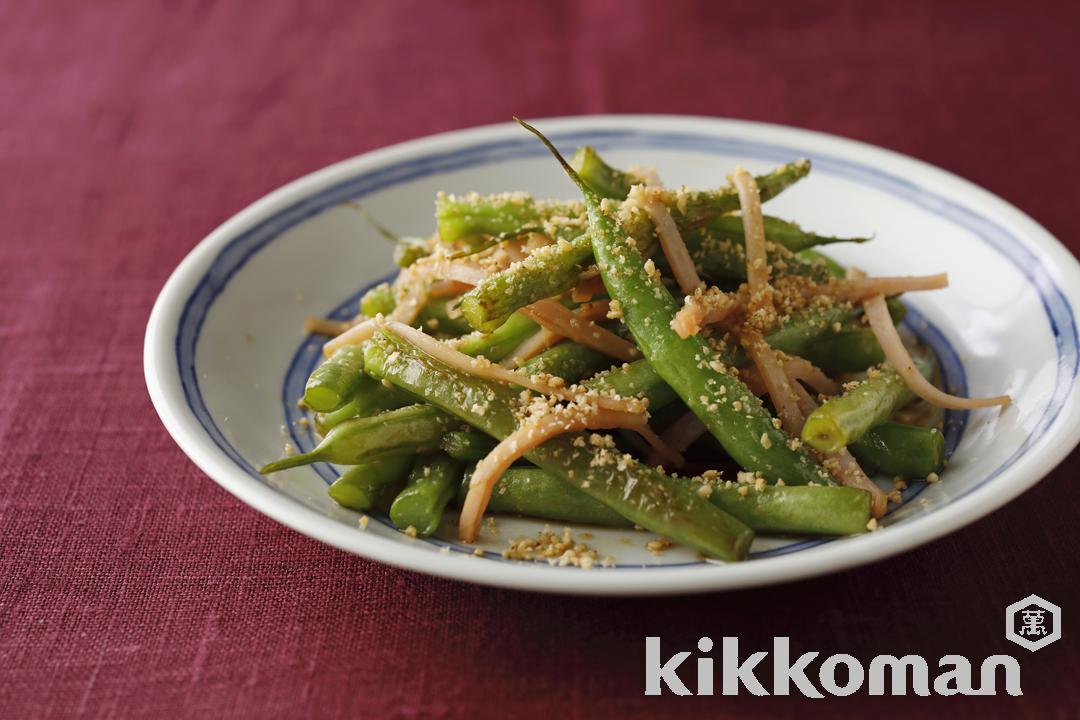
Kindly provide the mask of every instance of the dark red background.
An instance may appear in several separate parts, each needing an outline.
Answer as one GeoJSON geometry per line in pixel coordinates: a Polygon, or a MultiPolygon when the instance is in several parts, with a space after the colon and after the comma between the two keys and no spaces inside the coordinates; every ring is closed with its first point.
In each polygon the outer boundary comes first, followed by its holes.
{"type": "Polygon", "coordinates": [[[428,133],[521,117],[614,112],[666,112],[750,118],[838,133],[914,155],[965,176],[1015,203],[1078,252],[1080,74],[1077,59],[1079,12],[1040,3],[597,2],[395,3],[144,2],[30,3],[0,3],[0,376],[0,705],[5,716],[288,716],[447,717],[492,715],[621,716],[796,717],[813,709],[855,717],[908,715],[1065,717],[1080,704],[1080,652],[1069,627],[1077,607],[1077,453],[1032,491],[976,525],[907,555],[866,568],[781,587],[696,597],[616,600],[551,597],[473,587],[396,570],[338,552],[286,529],[240,504],[192,466],[161,427],[148,401],[141,372],[142,331],[153,300],[171,270],[207,231],[271,189],[335,160],[428,133]],[[796,647],[869,657],[882,652],[1018,656],[1023,665],[1024,698],[852,698],[809,707],[801,698],[643,698],[643,637],[657,633],[671,649],[690,648],[699,636],[739,635],[747,646],[764,647],[773,635],[791,635],[796,647]],[[1066,638],[1034,655],[1003,640],[1003,608],[1033,591],[1064,606],[1066,638]]]}

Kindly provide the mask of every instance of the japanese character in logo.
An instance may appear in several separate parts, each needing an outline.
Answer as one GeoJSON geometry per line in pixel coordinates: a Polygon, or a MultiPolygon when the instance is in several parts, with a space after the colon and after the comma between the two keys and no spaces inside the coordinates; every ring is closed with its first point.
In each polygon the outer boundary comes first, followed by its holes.
{"type": "Polygon", "coordinates": [[[1008,606],[1006,610],[1006,638],[1032,652],[1052,643],[1061,637],[1061,608],[1033,594],[1008,606]]]}

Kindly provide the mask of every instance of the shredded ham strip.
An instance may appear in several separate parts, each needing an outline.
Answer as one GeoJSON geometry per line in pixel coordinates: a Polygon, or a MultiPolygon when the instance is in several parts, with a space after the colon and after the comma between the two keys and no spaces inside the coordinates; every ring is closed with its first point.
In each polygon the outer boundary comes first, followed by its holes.
{"type": "Polygon", "coordinates": [[[884,352],[888,364],[895,369],[909,389],[915,394],[935,406],[952,409],[973,409],[999,405],[1004,407],[1011,403],[1011,397],[1007,395],[983,398],[963,398],[946,393],[936,387],[923,377],[916,367],[907,349],[904,345],[890,316],[883,295],[877,295],[862,302],[865,315],[876,337],[884,352]]]}
{"type": "MultiPolygon", "coordinates": [[[[687,450],[693,443],[707,432],[707,428],[693,412],[689,411],[678,418],[661,436],[661,440],[670,452],[681,454],[687,450]]],[[[649,459],[649,465],[662,465],[662,459],[659,453],[654,452],[649,459]]]]}
{"type": "Polygon", "coordinates": [[[555,300],[548,299],[539,301],[521,309],[520,312],[547,329],[588,347],[625,362],[633,361],[640,357],[640,352],[635,345],[603,327],[596,325],[595,321],[579,316],[555,300]]]}
{"type": "Polygon", "coordinates": [[[594,275],[589,277],[584,277],[571,291],[571,300],[578,303],[587,302],[596,296],[607,292],[600,275],[594,275]]]}
{"type": "Polygon", "coordinates": [[[376,328],[376,319],[368,319],[357,324],[325,343],[322,348],[324,356],[329,357],[337,350],[344,346],[359,344],[371,338],[376,328]]]}
{"type": "Polygon", "coordinates": [[[805,359],[800,357],[789,357],[783,360],[783,369],[789,379],[803,382],[816,392],[827,395],[834,395],[840,392],[840,385],[830,378],[821,370],[805,359]]]}
{"type": "Polygon", "coordinates": [[[897,276],[852,278],[844,280],[839,280],[821,287],[821,293],[846,301],[859,302],[878,294],[887,295],[896,295],[907,292],[941,289],[948,287],[948,277],[946,272],[934,275],[920,276],[897,276]]]}
{"type": "Polygon", "coordinates": [[[641,186],[635,186],[629,194],[627,202],[636,203],[646,212],[654,224],[662,249],[678,285],[685,295],[689,295],[704,287],[693,261],[667,206],[653,194],[649,193],[641,186]]]}
{"type": "Polygon", "coordinates": [[[733,182],[739,194],[742,220],[744,228],[750,315],[756,314],[760,310],[765,310],[769,315],[773,314],[773,290],[769,282],[770,272],[766,249],[766,241],[759,192],[754,177],[740,166],[736,170],[733,176],[733,182]]]}
{"type": "Polygon", "coordinates": [[[506,357],[499,363],[503,368],[516,368],[521,364],[553,346],[563,339],[561,336],[546,329],[542,328],[520,344],[506,357]]]}
{"type": "Polygon", "coordinates": [[[475,283],[467,283],[456,280],[440,280],[432,285],[428,295],[432,299],[456,296],[467,292],[474,287],[475,283]]]}
{"type": "Polygon", "coordinates": [[[875,518],[883,517],[887,509],[888,497],[866,474],[846,447],[836,452],[825,454],[819,454],[822,460],[822,466],[844,486],[855,487],[867,491],[871,497],[871,515],[875,518]]]}
{"type": "Polygon", "coordinates": [[[792,437],[797,437],[804,420],[789,379],[784,370],[783,364],[776,352],[769,346],[757,331],[745,331],[742,338],[744,347],[753,361],[784,428],[792,437]]]}
{"type": "MultiPolygon", "coordinates": [[[[472,376],[520,386],[565,401],[580,401],[585,391],[574,387],[569,388],[549,382],[539,376],[529,377],[483,360],[465,355],[423,332],[403,323],[383,320],[382,327],[408,342],[422,351],[450,367],[472,376]]],[[[641,399],[614,397],[597,393],[586,398],[595,402],[600,409],[640,414],[644,416],[646,405],[641,399]]]]}
{"type": "MultiPolygon", "coordinates": [[[[630,413],[607,410],[588,411],[583,409],[573,416],[551,414],[527,421],[515,431],[503,439],[477,466],[471,478],[468,492],[459,519],[459,539],[469,543],[476,540],[483,515],[497,481],[515,461],[533,449],[556,436],[591,429],[606,429],[621,428],[635,430],[656,449],[672,456],[663,446],[662,441],[648,428],[646,415],[639,413],[630,413]]],[[[682,457],[674,454],[680,462],[682,457]]]]}
{"type": "Polygon", "coordinates": [[[341,321],[328,319],[315,316],[310,316],[305,319],[304,326],[304,331],[308,333],[331,336],[331,337],[339,335],[347,330],[355,324],[353,321],[341,321]]]}
{"type": "Polygon", "coordinates": [[[683,339],[699,333],[704,326],[721,323],[746,304],[747,294],[744,286],[734,293],[726,293],[713,286],[704,291],[698,291],[686,297],[684,304],[677,312],[671,323],[671,327],[683,339]]]}

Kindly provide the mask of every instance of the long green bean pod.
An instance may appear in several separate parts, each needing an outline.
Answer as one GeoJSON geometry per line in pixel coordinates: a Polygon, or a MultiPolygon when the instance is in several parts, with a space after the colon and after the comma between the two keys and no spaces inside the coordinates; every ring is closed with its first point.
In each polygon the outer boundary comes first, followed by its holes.
{"type": "Polygon", "coordinates": [[[336,502],[344,507],[360,512],[364,512],[384,504],[387,499],[394,497],[404,484],[406,478],[415,460],[415,454],[399,454],[384,457],[353,466],[345,470],[328,489],[329,496],[336,502]]]}
{"type": "Polygon", "coordinates": [[[837,486],[780,486],[748,487],[730,482],[713,486],[710,501],[741,520],[756,531],[767,533],[806,535],[849,535],[865,532],[870,518],[870,494],[858,488],[837,486]]]}
{"type": "Polygon", "coordinates": [[[340,408],[350,401],[362,385],[363,371],[363,350],[357,346],[347,346],[339,349],[313,371],[305,384],[304,403],[317,412],[331,412],[340,408]]]}
{"type": "MultiPolygon", "coordinates": [[[[710,485],[707,491],[710,502],[742,521],[756,532],[798,535],[846,535],[864,532],[870,517],[870,497],[860,489],[836,486],[769,486],[758,488],[728,482],[710,485]]],[[[546,471],[536,468],[511,468],[496,484],[487,509],[492,513],[521,515],[563,522],[625,527],[631,524],[603,504],[565,484],[546,471]]],[[[458,489],[456,503],[462,504],[468,489],[467,474],[458,489]]],[[[702,488],[700,480],[689,480],[691,487],[702,488]]]]}
{"type": "Polygon", "coordinates": [[[539,373],[545,373],[559,377],[571,384],[602,370],[609,368],[612,364],[611,358],[597,351],[574,342],[564,341],[545,351],[521,365],[519,371],[528,376],[539,373]]]}
{"type": "Polygon", "coordinates": [[[457,345],[458,351],[471,356],[482,356],[494,362],[498,362],[507,356],[523,342],[540,330],[540,326],[532,320],[518,313],[512,313],[504,322],[491,332],[482,332],[478,331],[462,337],[457,345]]]}
{"type": "MultiPolygon", "coordinates": [[[[820,245],[851,242],[858,243],[866,242],[871,238],[845,238],[821,235],[804,230],[798,224],[775,217],[765,215],[763,219],[765,235],[768,241],[775,243],[794,253],[800,252],[820,245]]],[[[742,218],[736,215],[725,215],[711,220],[705,228],[717,238],[728,238],[741,243],[745,242],[744,230],[742,218]]]]}
{"type": "Polygon", "coordinates": [[[389,516],[396,527],[402,530],[413,527],[417,536],[426,537],[437,530],[445,508],[459,486],[464,470],[464,464],[442,453],[438,453],[417,459],[405,487],[397,496],[390,507],[389,516]]]}
{"type": "Polygon", "coordinates": [[[453,459],[471,462],[479,461],[489,454],[496,446],[496,442],[487,435],[472,431],[450,431],[442,438],[441,447],[453,459]]]}
{"type": "Polygon", "coordinates": [[[862,372],[885,361],[884,353],[872,330],[867,327],[847,327],[835,332],[827,333],[807,344],[802,356],[828,374],[862,372]]]}
{"type": "MultiPolygon", "coordinates": [[[[589,524],[616,527],[629,527],[633,524],[603,503],[569,485],[554,475],[538,468],[510,468],[498,481],[493,491],[486,510],[493,514],[509,514],[540,518],[560,522],[589,524]]],[[[456,496],[456,504],[463,505],[467,493],[471,473],[467,473],[460,484],[456,496]]]]}
{"type": "Polygon", "coordinates": [[[334,427],[312,451],[286,457],[268,464],[259,471],[262,475],[321,461],[350,465],[355,465],[387,456],[408,452],[417,453],[438,449],[442,436],[453,424],[452,419],[435,408],[425,405],[414,405],[372,416],[348,420],[334,427]]]}
{"type": "MultiPolygon", "coordinates": [[[[835,452],[858,440],[870,429],[885,422],[899,409],[912,400],[914,396],[896,371],[886,366],[879,370],[872,368],[868,377],[838,396],[830,399],[815,410],[807,417],[802,434],[802,441],[823,452],[835,452]]],[[[916,359],[917,368],[928,379],[933,370],[929,363],[916,359]]]]}
{"type": "Polygon", "coordinates": [[[393,289],[389,283],[383,282],[367,290],[361,298],[359,306],[360,312],[367,317],[372,318],[379,314],[388,315],[393,311],[396,305],[393,289]]]}
{"type": "MultiPolygon", "coordinates": [[[[623,307],[623,318],[643,354],[655,370],[707,427],[734,460],[745,469],[758,472],[771,481],[782,479],[788,484],[828,483],[828,477],[807,453],[793,444],[787,434],[773,424],[771,416],[759,399],[736,377],[727,371],[705,339],[695,334],[682,340],[670,326],[678,307],[658,277],[648,274],[642,253],[625,241],[626,235],[617,222],[602,209],[600,199],[576,174],[550,142],[536,129],[521,123],[543,141],[584,195],[587,207],[594,253],[606,288],[623,307]]],[[[732,187],[731,194],[737,204],[737,193],[732,187]]]]}
{"type": "Polygon", "coordinates": [[[903,424],[895,422],[886,422],[868,431],[848,448],[862,465],[883,474],[911,478],[923,478],[942,469],[946,458],[944,436],[938,429],[903,424]]]}
{"type": "Polygon", "coordinates": [[[459,313],[451,312],[452,303],[456,302],[458,298],[439,298],[428,302],[421,311],[417,318],[416,323],[422,326],[427,333],[456,337],[471,332],[472,328],[464,317],[459,313]]]}
{"type": "Polygon", "coordinates": [[[383,411],[396,409],[413,403],[405,395],[396,389],[388,388],[364,373],[359,382],[359,387],[351,400],[345,405],[338,409],[328,413],[314,413],[315,430],[321,435],[325,435],[332,429],[343,422],[352,418],[369,416],[383,411]]]}
{"type": "Polygon", "coordinates": [[[633,185],[642,183],[642,179],[633,174],[619,170],[607,164],[591,146],[585,146],[578,149],[570,160],[571,165],[588,185],[601,197],[616,199],[622,199],[626,197],[633,185]]]}
{"type": "MultiPolygon", "coordinates": [[[[708,503],[685,484],[648,467],[629,456],[621,456],[609,449],[598,450],[589,446],[581,433],[551,439],[526,454],[527,459],[606,505],[632,522],[720,559],[735,560],[744,558],[753,534],[746,526],[708,503]]],[[[367,345],[365,357],[367,371],[377,377],[385,379],[496,438],[503,438],[518,429],[515,411],[521,401],[519,389],[497,382],[466,376],[433,359],[387,331],[379,330],[367,345]]]]}

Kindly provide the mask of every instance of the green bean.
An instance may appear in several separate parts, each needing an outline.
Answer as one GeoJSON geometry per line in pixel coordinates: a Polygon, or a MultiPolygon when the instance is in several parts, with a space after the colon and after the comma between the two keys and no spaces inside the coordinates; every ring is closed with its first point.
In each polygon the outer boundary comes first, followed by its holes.
{"type": "Polygon", "coordinates": [[[600,373],[585,383],[588,387],[609,391],[623,397],[640,397],[648,400],[650,410],[656,410],[669,405],[679,399],[678,394],[668,385],[647,360],[642,359],[600,373]]]}
{"type": "Polygon", "coordinates": [[[494,362],[502,360],[523,342],[540,330],[540,326],[532,320],[518,313],[513,313],[498,327],[490,333],[475,332],[461,338],[457,348],[462,353],[472,356],[482,356],[494,362]]]}
{"type": "Polygon", "coordinates": [[[625,198],[633,185],[642,183],[642,179],[630,173],[621,171],[608,165],[591,146],[585,146],[578,149],[570,160],[571,165],[588,185],[599,195],[606,198],[621,199],[625,198]]]}
{"type": "Polygon", "coordinates": [[[412,527],[418,536],[425,537],[437,531],[444,510],[459,485],[464,469],[464,464],[442,453],[438,453],[417,459],[406,485],[394,500],[390,508],[389,517],[396,527],[403,530],[412,527]]]}
{"type": "Polygon", "coordinates": [[[807,344],[802,356],[828,374],[861,372],[872,366],[880,364],[885,360],[884,353],[872,330],[867,327],[846,327],[836,332],[827,333],[807,344]]]}
{"type": "MultiPolygon", "coordinates": [[[[820,406],[807,417],[802,433],[802,441],[810,446],[823,452],[835,452],[856,441],[872,428],[885,422],[897,411],[915,397],[896,371],[888,366],[878,370],[871,370],[871,376],[846,391],[842,395],[832,398],[820,406]]],[[[921,373],[929,378],[933,368],[929,363],[916,359],[916,365],[921,373]]]]}
{"type": "Polygon", "coordinates": [[[554,215],[573,216],[580,214],[580,209],[572,203],[540,202],[528,194],[519,192],[490,196],[473,195],[461,197],[440,193],[436,199],[436,219],[439,236],[443,242],[453,242],[479,235],[499,235],[516,232],[525,227],[541,225],[546,218],[554,215]]]}
{"type": "Polygon", "coordinates": [[[805,249],[796,253],[796,256],[803,261],[823,266],[830,275],[837,278],[843,278],[846,274],[845,268],[831,257],[813,249],[805,249]]]}
{"type": "MultiPolygon", "coordinates": [[[[828,477],[802,448],[793,448],[787,433],[773,425],[771,416],[759,399],[736,377],[717,365],[717,354],[701,336],[693,335],[682,340],[669,325],[677,310],[677,304],[659,280],[648,273],[641,252],[624,241],[626,233],[601,207],[600,199],[581,181],[554,147],[538,130],[521,123],[543,141],[585,196],[594,251],[605,286],[623,308],[623,320],[633,335],[639,348],[655,370],[717,438],[731,457],[745,469],[758,472],[771,482],[782,478],[787,484],[828,483],[828,477]]],[[[732,196],[737,204],[737,193],[732,189],[732,196]]]]}
{"type": "Polygon", "coordinates": [[[570,385],[599,371],[611,367],[612,362],[611,358],[597,351],[574,342],[564,341],[545,351],[521,365],[519,371],[528,376],[539,373],[544,373],[560,377],[570,385]]]}
{"type": "Polygon", "coordinates": [[[353,466],[345,470],[328,489],[329,496],[336,502],[346,508],[361,512],[365,512],[381,505],[388,496],[392,498],[402,487],[415,458],[414,454],[399,454],[384,457],[353,466]]]}
{"type": "MultiPolygon", "coordinates": [[[[583,441],[582,433],[554,438],[527,453],[527,459],[606,505],[632,522],[720,559],[735,560],[745,556],[753,533],[743,524],[711,505],[687,486],[627,456],[620,456],[608,449],[596,450],[583,441]]],[[[515,410],[521,402],[519,389],[498,382],[467,376],[448,367],[384,330],[379,330],[367,345],[365,359],[367,371],[377,377],[383,378],[496,438],[502,438],[517,430],[515,410]]]]}
{"type": "Polygon", "coordinates": [[[473,462],[483,459],[495,448],[496,442],[487,435],[471,431],[452,431],[443,436],[440,447],[451,457],[457,460],[473,462]]]}
{"type": "Polygon", "coordinates": [[[396,303],[393,290],[389,283],[384,282],[369,289],[361,298],[359,308],[361,313],[369,318],[373,318],[379,314],[387,315],[394,310],[396,303]]]}
{"type": "Polygon", "coordinates": [[[348,420],[334,427],[315,448],[307,453],[289,456],[268,464],[259,471],[262,475],[321,461],[350,465],[356,465],[388,455],[423,452],[437,449],[442,436],[452,426],[452,420],[446,414],[426,405],[413,405],[372,416],[348,420]]]}
{"type": "Polygon", "coordinates": [[[359,387],[351,400],[345,405],[338,409],[328,413],[314,413],[315,429],[320,435],[324,435],[341,423],[352,418],[369,416],[377,413],[402,407],[412,402],[399,391],[385,386],[364,373],[359,380],[359,387]]]}
{"type": "MultiPolygon", "coordinates": [[[[860,309],[848,303],[838,303],[821,310],[807,311],[799,314],[781,325],[766,337],[767,343],[773,348],[790,355],[802,356],[810,343],[822,337],[827,337],[837,323],[843,323],[861,314],[860,309]]],[[[733,364],[742,365],[746,360],[736,358],[733,364]]]]}
{"type": "Polygon", "coordinates": [[[714,486],[708,499],[758,532],[769,533],[834,536],[855,534],[865,532],[870,518],[870,494],[858,488],[835,486],[765,486],[760,489],[731,482],[714,486]]]}
{"type": "MultiPolygon", "coordinates": [[[[756,532],[808,535],[846,535],[865,532],[870,516],[870,498],[866,492],[856,488],[833,486],[767,486],[761,489],[732,483],[711,484],[708,497],[711,503],[742,521],[756,532]]],[[[496,483],[488,508],[491,513],[524,515],[562,522],[590,524],[625,528],[631,524],[603,504],[565,484],[549,473],[537,468],[512,468],[496,483]]],[[[462,504],[467,493],[469,477],[467,473],[458,489],[456,503],[462,504]]],[[[700,481],[690,480],[691,487],[701,488],[700,481]]]]}
{"type": "Polygon", "coordinates": [[[363,350],[358,346],[345,346],[336,351],[312,372],[305,385],[304,402],[307,406],[318,412],[331,412],[340,408],[350,401],[361,387],[363,375],[363,350]]]}
{"type": "Polygon", "coordinates": [[[406,268],[430,254],[425,240],[421,238],[401,238],[395,247],[393,257],[395,264],[401,268],[406,268]]]}
{"type": "Polygon", "coordinates": [[[440,298],[429,301],[420,312],[415,324],[419,324],[430,334],[436,334],[455,337],[471,332],[472,328],[459,312],[451,312],[452,303],[456,302],[459,298],[440,298]]]}
{"type": "Polygon", "coordinates": [[[539,300],[560,294],[576,285],[580,276],[592,262],[592,248],[587,235],[581,235],[571,240],[557,243],[534,250],[530,255],[507,270],[484,278],[475,288],[464,295],[461,305],[462,313],[473,327],[482,331],[488,331],[504,322],[514,311],[539,300]]]}
{"type": "Polygon", "coordinates": [[[870,430],[848,448],[860,463],[873,470],[888,475],[898,475],[907,478],[924,478],[943,469],[945,460],[945,447],[943,434],[934,428],[919,427],[893,422],[886,422],[870,430]]]}
{"type": "MultiPolygon", "coordinates": [[[[798,224],[767,215],[763,219],[766,239],[785,248],[794,254],[824,244],[851,242],[860,243],[866,242],[870,238],[844,238],[820,235],[803,230],[798,224]]],[[[717,238],[728,238],[744,244],[745,240],[742,216],[725,215],[712,220],[704,227],[717,238]]]]}
{"type": "MultiPolygon", "coordinates": [[[[509,514],[540,518],[556,522],[578,523],[629,528],[632,524],[605,504],[576,489],[552,474],[538,468],[511,468],[497,481],[486,510],[493,514],[509,514]]],[[[466,473],[457,491],[456,503],[461,506],[466,498],[471,473],[466,473]]]]}

